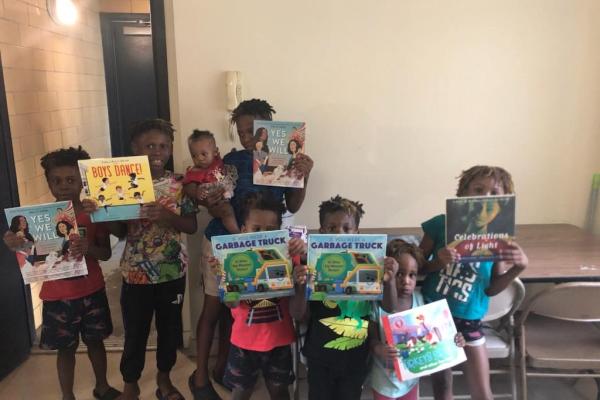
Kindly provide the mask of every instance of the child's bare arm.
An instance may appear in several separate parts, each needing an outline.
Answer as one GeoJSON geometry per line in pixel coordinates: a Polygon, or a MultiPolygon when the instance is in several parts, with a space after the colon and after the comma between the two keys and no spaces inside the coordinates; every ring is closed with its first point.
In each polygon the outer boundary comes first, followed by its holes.
{"type": "Polygon", "coordinates": [[[299,321],[305,321],[308,317],[308,305],[306,297],[306,287],[308,276],[308,269],[306,265],[298,265],[294,267],[293,273],[294,285],[294,295],[290,298],[289,307],[290,315],[295,319],[299,321]]]}
{"type": "Polygon", "coordinates": [[[390,345],[383,342],[382,341],[379,335],[378,324],[372,320],[369,324],[368,332],[369,342],[370,351],[382,361],[386,364],[386,367],[392,368],[394,360],[398,357],[398,351],[395,347],[390,345]]]}
{"type": "Polygon", "coordinates": [[[196,199],[197,194],[197,190],[198,184],[193,182],[183,185],[183,190],[185,195],[191,199],[196,199]]]}
{"type": "Polygon", "coordinates": [[[420,274],[425,274],[441,270],[449,264],[457,262],[460,260],[460,256],[455,249],[452,249],[446,246],[438,250],[437,256],[432,260],[428,260],[434,250],[435,245],[433,239],[426,234],[425,233],[419,245],[422,251],[426,261],[419,271],[420,274]]]}
{"type": "Polygon", "coordinates": [[[314,164],[313,160],[307,155],[303,154],[299,154],[293,163],[293,167],[298,173],[298,175],[304,177],[304,187],[300,189],[290,189],[285,192],[285,199],[288,210],[293,213],[297,212],[300,208],[304,200],[306,193],[306,189],[310,173],[314,164]]]}
{"type": "Polygon", "coordinates": [[[108,234],[96,236],[94,243],[90,243],[88,238],[84,237],[78,237],[71,242],[70,250],[72,255],[75,257],[80,257],[88,255],[98,260],[105,261],[111,258],[112,253],[110,243],[110,236],[108,234]]]}
{"type": "Polygon", "coordinates": [[[398,305],[398,299],[396,285],[396,277],[399,267],[397,261],[391,257],[386,257],[384,261],[384,279],[382,307],[386,312],[391,313],[396,312],[398,305]]]}
{"type": "MultiPolygon", "coordinates": [[[[122,222],[115,221],[111,221],[104,224],[105,226],[111,234],[121,239],[125,238],[127,234],[127,227],[126,223],[122,222]]],[[[84,213],[90,214],[98,209],[98,204],[94,200],[88,199],[84,199],[82,202],[82,208],[84,213]]]]}
{"type": "Polygon", "coordinates": [[[3,237],[3,240],[6,246],[12,251],[16,251],[25,243],[25,239],[16,235],[15,233],[9,230],[7,231],[6,231],[3,237]]]}
{"type": "Polygon", "coordinates": [[[154,222],[168,226],[180,232],[191,234],[195,233],[197,229],[197,222],[195,213],[189,214],[179,215],[173,212],[158,202],[151,202],[143,205],[140,213],[142,217],[154,222]]]}
{"type": "Polygon", "coordinates": [[[490,284],[485,293],[489,296],[493,296],[498,294],[508,287],[515,278],[525,270],[528,265],[528,258],[522,249],[518,244],[514,243],[508,250],[503,250],[500,254],[503,260],[495,263],[492,270],[492,276],[490,284]]]}

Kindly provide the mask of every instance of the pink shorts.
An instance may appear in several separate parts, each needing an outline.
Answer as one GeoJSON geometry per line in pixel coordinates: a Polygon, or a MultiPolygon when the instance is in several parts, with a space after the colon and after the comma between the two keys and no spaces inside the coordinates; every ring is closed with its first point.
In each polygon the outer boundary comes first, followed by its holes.
{"type": "Polygon", "coordinates": [[[418,385],[417,383],[410,391],[404,395],[400,397],[394,398],[385,396],[380,394],[374,390],[373,391],[373,400],[417,400],[418,398],[418,385]]]}

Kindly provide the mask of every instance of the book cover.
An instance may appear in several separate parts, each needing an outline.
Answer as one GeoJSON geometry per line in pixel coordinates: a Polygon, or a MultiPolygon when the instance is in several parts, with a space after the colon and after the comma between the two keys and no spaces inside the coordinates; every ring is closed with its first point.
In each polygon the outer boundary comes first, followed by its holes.
{"type": "Polygon", "coordinates": [[[152,178],[147,156],[130,156],[132,157],[102,158],[78,161],[80,173],[86,198],[94,200],[98,203],[98,210],[91,214],[92,222],[114,221],[118,220],[139,219],[140,205],[155,201],[152,178]]]}
{"type": "Polygon", "coordinates": [[[365,300],[377,300],[382,298],[383,282],[383,264],[386,252],[387,235],[383,234],[370,235],[366,234],[345,235],[311,234],[308,238],[308,265],[310,277],[307,289],[309,300],[344,300],[348,299],[365,300]]]}
{"type": "Polygon", "coordinates": [[[503,195],[501,196],[462,197],[446,199],[446,242],[449,247],[455,248],[461,256],[461,260],[465,262],[494,261],[500,259],[499,252],[507,247],[515,238],[515,195],[503,195]]]}
{"type": "Polygon", "coordinates": [[[399,356],[394,362],[394,369],[400,381],[411,379],[431,374],[449,368],[466,361],[466,356],[464,350],[455,344],[456,329],[446,299],[437,301],[402,312],[388,315],[382,317],[383,328],[386,336],[386,343],[391,344],[399,350],[399,356]]]}
{"type": "Polygon", "coordinates": [[[229,235],[216,236],[211,239],[214,256],[219,260],[219,271],[217,272],[221,301],[233,302],[242,299],[261,299],[290,296],[293,294],[292,267],[287,245],[289,234],[287,230],[272,231],[229,235]]]}
{"type": "Polygon", "coordinates": [[[305,144],[305,132],[306,128],[304,122],[291,122],[254,120],[255,148],[253,152],[253,183],[259,185],[277,186],[299,188],[304,188],[304,178],[298,175],[292,167],[293,161],[298,155],[304,152],[305,144]]]}
{"type": "Polygon", "coordinates": [[[87,267],[84,258],[76,259],[70,256],[69,249],[70,241],[79,234],[74,210],[71,202],[57,202],[45,204],[12,208],[8,208],[4,210],[10,230],[26,241],[16,252],[18,262],[25,284],[36,282],[54,280],[78,276],[87,275],[87,267]]]}

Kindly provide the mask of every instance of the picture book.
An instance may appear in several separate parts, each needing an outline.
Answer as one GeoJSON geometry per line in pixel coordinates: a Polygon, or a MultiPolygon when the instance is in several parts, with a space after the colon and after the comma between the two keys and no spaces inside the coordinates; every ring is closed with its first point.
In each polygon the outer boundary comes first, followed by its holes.
{"type": "Polygon", "coordinates": [[[277,186],[299,188],[304,188],[304,177],[299,175],[293,167],[294,159],[300,154],[304,153],[305,143],[305,122],[290,122],[254,120],[254,129],[255,147],[253,153],[253,183],[259,185],[277,186]]]}
{"type": "Polygon", "coordinates": [[[307,295],[310,300],[323,300],[327,299],[336,300],[352,299],[361,300],[377,300],[382,298],[383,283],[383,264],[386,252],[387,238],[386,234],[369,235],[365,234],[345,235],[311,234],[308,238],[308,265],[310,277],[307,287],[307,295]]]}
{"type": "Polygon", "coordinates": [[[26,241],[16,252],[16,255],[25,284],[42,281],[48,281],[78,276],[87,275],[87,268],[84,257],[76,258],[71,256],[69,251],[70,241],[80,234],[78,228],[72,203],[68,201],[13,208],[8,208],[4,210],[10,230],[26,241]]]}
{"type": "Polygon", "coordinates": [[[86,198],[96,201],[98,205],[98,210],[91,214],[92,222],[97,222],[136,219],[140,219],[140,209],[142,204],[155,201],[152,178],[147,156],[132,156],[130,157],[102,158],[78,161],[80,173],[86,198]]]}
{"type": "Polygon", "coordinates": [[[394,369],[400,381],[427,375],[446,369],[464,362],[466,358],[464,350],[455,344],[456,329],[446,299],[437,301],[402,312],[382,316],[382,323],[386,342],[397,348],[400,356],[394,361],[394,369]]]}
{"type": "Polygon", "coordinates": [[[287,244],[290,233],[286,230],[272,231],[230,235],[216,236],[211,239],[214,256],[219,260],[217,276],[221,301],[232,302],[242,299],[249,299],[253,300],[289,296],[293,295],[292,264],[289,256],[287,244]]]}
{"type": "Polygon", "coordinates": [[[469,262],[492,261],[501,259],[499,253],[502,249],[506,249],[515,238],[515,195],[502,195],[500,196],[462,197],[447,199],[446,204],[446,242],[448,246],[457,250],[461,257],[461,261],[469,262]]]}

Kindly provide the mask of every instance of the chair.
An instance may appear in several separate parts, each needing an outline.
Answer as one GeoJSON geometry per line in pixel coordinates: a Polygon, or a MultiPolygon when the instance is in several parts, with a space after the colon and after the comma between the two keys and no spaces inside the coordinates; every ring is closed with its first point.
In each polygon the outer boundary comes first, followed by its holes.
{"type": "Polygon", "coordinates": [[[546,289],[532,297],[527,303],[517,321],[516,327],[519,338],[520,362],[522,399],[527,400],[527,377],[574,378],[581,377],[600,378],[600,328],[597,324],[600,320],[600,282],[574,282],[555,285],[546,289]]]}
{"type": "MultiPolygon", "coordinates": [[[[514,331],[515,326],[514,319],[514,315],[523,300],[525,293],[525,288],[523,284],[519,279],[515,279],[507,288],[497,295],[490,298],[490,302],[488,311],[482,321],[484,324],[484,331],[486,339],[486,347],[489,360],[498,360],[502,359],[507,360],[508,364],[507,368],[499,367],[490,368],[490,374],[509,374],[511,391],[508,393],[500,393],[494,394],[494,398],[509,398],[516,400],[518,395],[517,384],[517,374],[516,370],[517,360],[517,356],[514,331]]],[[[470,399],[471,395],[455,395],[454,399],[470,399]]],[[[453,375],[459,375],[463,372],[459,370],[453,370],[453,375]]],[[[419,397],[425,399],[428,397],[419,397]]]]}

